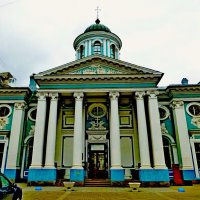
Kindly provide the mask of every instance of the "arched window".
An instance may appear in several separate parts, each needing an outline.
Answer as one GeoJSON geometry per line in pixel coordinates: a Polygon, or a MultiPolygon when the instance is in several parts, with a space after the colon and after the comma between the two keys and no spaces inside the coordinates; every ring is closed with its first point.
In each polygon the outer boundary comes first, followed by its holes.
{"type": "Polygon", "coordinates": [[[173,159],[172,154],[172,150],[170,142],[166,137],[163,137],[163,144],[164,152],[166,167],[167,165],[168,169],[172,169],[173,159]]]}
{"type": "Polygon", "coordinates": [[[116,49],[114,44],[112,44],[110,48],[110,54],[111,58],[115,58],[115,55],[116,49]]]}
{"type": "Polygon", "coordinates": [[[80,60],[82,57],[83,59],[85,55],[84,54],[84,46],[82,44],[80,47],[80,60]]]}
{"type": "Polygon", "coordinates": [[[94,44],[94,49],[93,50],[94,54],[101,54],[101,43],[98,41],[97,40],[94,44]]]}
{"type": "Polygon", "coordinates": [[[25,168],[25,170],[28,170],[31,164],[32,159],[33,147],[33,137],[31,137],[28,142],[27,144],[26,153],[25,168]]]}

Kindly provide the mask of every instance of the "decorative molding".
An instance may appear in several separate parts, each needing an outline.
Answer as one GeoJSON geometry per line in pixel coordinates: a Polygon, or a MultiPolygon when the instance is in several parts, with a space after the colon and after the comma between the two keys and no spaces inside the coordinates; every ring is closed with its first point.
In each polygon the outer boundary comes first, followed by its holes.
{"type": "Polygon", "coordinates": [[[12,109],[10,105],[6,104],[2,104],[1,103],[0,108],[5,107],[9,109],[9,111],[7,115],[5,116],[0,116],[2,118],[7,118],[11,115],[12,111],[12,109]]]}
{"type": "Polygon", "coordinates": [[[161,130],[162,134],[167,135],[168,135],[168,131],[165,125],[165,123],[161,123],[161,130]]]}
{"type": "Polygon", "coordinates": [[[16,104],[15,102],[14,108],[17,110],[23,110],[27,108],[26,104],[23,102],[17,102],[16,104]]]}
{"type": "Polygon", "coordinates": [[[183,107],[184,103],[182,100],[173,100],[170,105],[170,107],[172,107],[174,109],[178,109],[183,107]]]}
{"type": "Polygon", "coordinates": [[[5,128],[3,127],[7,126],[5,125],[8,124],[8,117],[0,117],[0,128],[1,130],[5,128]]]}
{"type": "Polygon", "coordinates": [[[49,97],[51,97],[51,100],[58,100],[59,94],[54,92],[50,93],[49,92],[49,97]]]}
{"type": "Polygon", "coordinates": [[[74,95],[73,95],[76,100],[78,100],[82,101],[84,96],[84,93],[80,92],[75,92],[74,95]]]}
{"type": "Polygon", "coordinates": [[[157,99],[157,95],[159,95],[159,91],[153,90],[155,91],[147,91],[146,93],[149,97],[149,99],[157,99]]]}
{"type": "Polygon", "coordinates": [[[48,95],[49,94],[44,92],[40,92],[35,95],[38,97],[38,101],[46,101],[46,98],[48,95]]]}
{"type": "Polygon", "coordinates": [[[102,66],[99,64],[94,65],[96,64],[86,67],[70,72],[69,74],[122,74],[126,73],[127,75],[127,72],[120,71],[112,68],[111,67],[103,66],[102,66]]]}
{"type": "Polygon", "coordinates": [[[187,113],[191,116],[194,117],[200,117],[200,103],[198,102],[192,102],[188,104],[186,108],[187,113]],[[193,112],[195,113],[191,113],[190,108],[191,106],[195,106],[198,108],[192,108],[194,109],[193,112]]]}
{"type": "Polygon", "coordinates": [[[34,135],[35,131],[35,125],[31,125],[31,128],[29,132],[29,136],[34,135]]]}
{"type": "Polygon", "coordinates": [[[110,99],[113,100],[117,100],[120,95],[119,92],[110,92],[109,95],[110,99]]]}
{"type": "Polygon", "coordinates": [[[160,116],[160,120],[164,120],[168,118],[170,115],[170,113],[167,107],[165,106],[159,106],[159,113],[160,113],[160,109],[164,110],[165,114],[165,116],[163,117],[161,117],[161,113],[160,116]]]}
{"type": "Polygon", "coordinates": [[[136,99],[142,100],[145,95],[145,92],[143,91],[137,91],[139,92],[135,92],[135,95],[136,99]]]}
{"type": "Polygon", "coordinates": [[[200,116],[194,116],[191,121],[191,125],[192,124],[197,127],[200,128],[200,116]]]}
{"type": "Polygon", "coordinates": [[[36,121],[36,119],[32,118],[31,114],[35,109],[37,113],[37,107],[32,107],[28,112],[28,118],[32,121],[36,121]]]}

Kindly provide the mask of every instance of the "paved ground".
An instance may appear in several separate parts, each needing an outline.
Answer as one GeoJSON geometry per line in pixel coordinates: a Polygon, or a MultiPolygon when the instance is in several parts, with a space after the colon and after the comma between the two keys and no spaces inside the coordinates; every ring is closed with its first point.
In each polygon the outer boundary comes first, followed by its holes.
{"type": "Polygon", "coordinates": [[[23,200],[129,200],[134,199],[141,200],[145,199],[146,200],[175,200],[173,199],[182,200],[186,199],[191,200],[200,200],[200,184],[195,185],[191,186],[172,186],[168,188],[139,188],[139,192],[135,191],[131,191],[130,189],[125,187],[118,188],[112,187],[108,188],[100,187],[75,187],[73,191],[68,191],[63,187],[41,187],[41,190],[36,190],[36,187],[28,187],[24,184],[17,184],[23,188],[23,200]],[[179,192],[178,189],[183,188],[186,192],[179,192]]]}

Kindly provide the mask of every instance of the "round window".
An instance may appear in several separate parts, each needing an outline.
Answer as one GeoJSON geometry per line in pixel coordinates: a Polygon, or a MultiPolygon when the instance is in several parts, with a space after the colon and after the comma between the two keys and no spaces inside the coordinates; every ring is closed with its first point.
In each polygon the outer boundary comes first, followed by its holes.
{"type": "Polygon", "coordinates": [[[159,107],[160,120],[164,120],[168,118],[169,114],[169,110],[164,106],[163,106],[159,107]]]}
{"type": "Polygon", "coordinates": [[[103,104],[95,104],[97,103],[90,105],[88,109],[89,115],[92,117],[96,118],[100,118],[105,116],[107,112],[107,109],[105,105],[103,104]]]}
{"type": "Polygon", "coordinates": [[[189,115],[194,116],[200,116],[200,103],[195,102],[193,103],[188,104],[187,108],[186,109],[189,115]]]}
{"type": "Polygon", "coordinates": [[[33,108],[31,108],[28,113],[28,116],[30,120],[35,121],[36,121],[37,108],[35,107],[33,108]]]}
{"type": "Polygon", "coordinates": [[[11,107],[8,105],[0,105],[0,117],[8,117],[11,113],[11,107]]]}

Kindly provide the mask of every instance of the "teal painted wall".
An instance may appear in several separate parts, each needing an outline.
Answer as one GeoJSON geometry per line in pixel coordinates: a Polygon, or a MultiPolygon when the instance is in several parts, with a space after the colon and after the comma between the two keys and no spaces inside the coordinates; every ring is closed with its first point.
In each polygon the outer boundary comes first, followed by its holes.
{"type": "Polygon", "coordinates": [[[185,114],[187,123],[187,126],[189,131],[194,130],[200,130],[200,128],[199,128],[191,123],[192,120],[192,116],[188,114],[186,109],[188,104],[192,102],[186,102],[188,103],[184,103],[185,114]]]}

